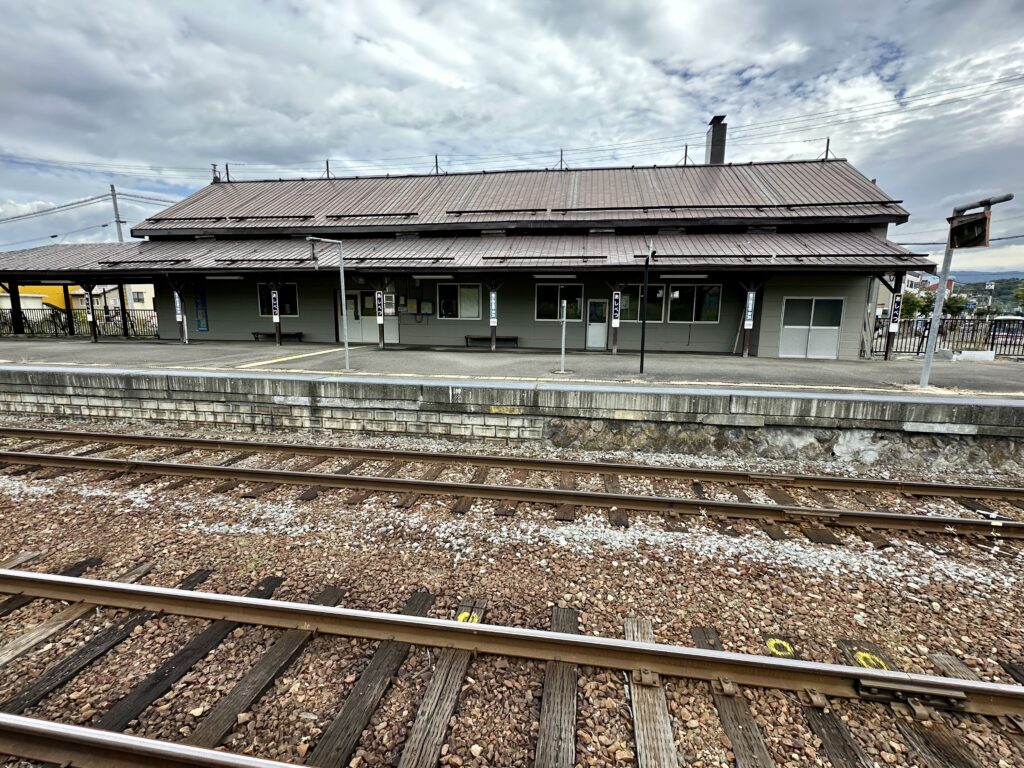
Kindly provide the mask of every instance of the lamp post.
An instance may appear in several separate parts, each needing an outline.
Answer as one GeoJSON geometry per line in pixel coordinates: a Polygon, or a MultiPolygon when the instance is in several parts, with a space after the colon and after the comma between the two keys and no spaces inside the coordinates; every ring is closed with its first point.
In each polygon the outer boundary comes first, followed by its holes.
{"type": "Polygon", "coordinates": [[[920,380],[920,387],[928,386],[941,320],[953,250],[959,247],[975,247],[988,244],[989,211],[993,205],[1012,200],[1014,194],[1005,194],[955,207],[948,221],[950,225],[931,318],[928,330],[924,360],[920,380]],[[960,219],[966,212],[976,208],[984,208],[984,216],[973,215],[965,220],[960,219]],[[962,241],[958,227],[968,228],[962,241]],[[980,224],[984,230],[976,228],[980,224]]]}
{"type": "Polygon", "coordinates": [[[646,331],[649,279],[649,273],[650,261],[657,253],[653,246],[653,240],[649,244],[649,250],[644,263],[643,283],[641,300],[639,310],[641,317],[640,363],[639,373],[644,374],[645,356],[646,331]]]}
{"type": "Polygon", "coordinates": [[[316,241],[323,242],[334,243],[338,246],[339,269],[340,301],[342,320],[342,337],[344,353],[344,370],[350,370],[349,343],[347,304],[344,269],[344,260],[343,241],[339,240],[308,236],[306,239],[311,242],[316,241]]]}

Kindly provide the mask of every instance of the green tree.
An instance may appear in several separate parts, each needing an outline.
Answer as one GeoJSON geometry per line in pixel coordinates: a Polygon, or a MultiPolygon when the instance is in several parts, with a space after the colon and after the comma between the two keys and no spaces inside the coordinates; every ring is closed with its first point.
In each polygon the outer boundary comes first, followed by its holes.
{"type": "Polygon", "coordinates": [[[956,317],[960,315],[966,310],[967,298],[962,295],[954,294],[946,297],[943,304],[943,314],[952,317],[956,317]]]}
{"type": "Polygon", "coordinates": [[[935,301],[935,293],[933,292],[927,291],[920,296],[921,302],[921,306],[919,311],[919,315],[930,316],[933,310],[935,301]]]}
{"type": "Polygon", "coordinates": [[[902,293],[900,318],[903,319],[913,319],[920,313],[922,302],[921,298],[917,293],[907,290],[902,293]]]}
{"type": "Polygon", "coordinates": [[[1012,294],[1018,305],[1022,309],[1024,309],[1024,281],[1022,281],[1020,285],[1014,289],[1013,294],[1012,294]]]}

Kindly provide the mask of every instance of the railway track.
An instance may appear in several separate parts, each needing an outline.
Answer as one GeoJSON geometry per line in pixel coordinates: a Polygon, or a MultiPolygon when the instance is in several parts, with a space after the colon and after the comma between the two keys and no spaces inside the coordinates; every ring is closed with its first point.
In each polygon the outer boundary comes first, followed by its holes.
{"type": "Polygon", "coordinates": [[[421,496],[457,497],[452,512],[465,512],[474,498],[502,502],[501,514],[512,514],[517,503],[550,505],[557,520],[573,520],[580,508],[605,509],[612,524],[629,525],[629,512],[664,515],[668,519],[696,516],[757,522],[773,538],[788,537],[779,524],[793,524],[818,543],[839,543],[824,527],[851,528],[878,547],[886,544],[879,530],[1007,539],[1024,539],[1024,522],[1014,517],[1024,510],[1024,488],[802,475],[783,475],[612,463],[588,463],[543,459],[345,448],[230,440],[133,435],[0,427],[0,438],[18,441],[0,452],[0,464],[19,466],[13,472],[23,474],[41,469],[102,471],[111,479],[135,474],[142,482],[161,477],[220,480],[214,491],[227,492],[241,487],[242,495],[257,496],[281,486],[303,486],[302,498],[312,499],[332,489],[354,491],[350,504],[373,493],[401,494],[400,507],[409,507],[421,496]],[[924,499],[954,505],[954,512],[945,514],[889,511],[889,505],[924,499]],[[437,479],[450,467],[474,468],[472,481],[437,479]],[[557,487],[530,484],[530,472],[559,479],[557,487]],[[488,483],[488,471],[497,468],[518,482],[488,483]],[[396,477],[408,465],[428,467],[420,477],[396,477]],[[646,481],[651,492],[623,492],[622,485],[646,481]],[[275,463],[274,468],[239,466],[253,457],[275,463]],[[377,463],[386,467],[375,474],[357,474],[361,467],[377,463]],[[330,472],[317,469],[330,460],[343,464],[330,472]],[[166,449],[159,457],[139,457],[154,449],[166,449]],[[579,484],[594,485],[596,480],[605,490],[582,489],[579,484]],[[671,495],[657,493],[659,486],[670,486],[671,495]],[[130,453],[126,456],[102,456],[113,451],[130,453]],[[772,503],[750,499],[759,493],[772,503]]]}
{"type": "MultiPolygon", "coordinates": [[[[664,684],[678,677],[705,684],[740,766],[775,766],[743,689],[780,689],[798,697],[807,724],[836,768],[872,765],[863,749],[834,710],[838,699],[879,705],[925,764],[980,766],[963,734],[980,721],[1011,739],[1024,739],[1024,686],[980,681],[958,657],[935,653],[933,663],[945,676],[898,672],[883,648],[853,639],[838,639],[850,663],[841,666],[801,659],[799,645],[785,638],[764,637],[766,655],[723,652],[715,627],[691,627],[695,648],[656,644],[650,618],[626,618],[621,638],[578,635],[578,615],[572,609],[553,608],[550,629],[542,630],[487,624],[485,599],[462,599],[451,620],[427,617],[435,597],[421,591],[411,595],[399,615],[342,608],[344,587],[328,587],[310,604],[271,599],[282,579],[265,577],[244,597],[195,590],[209,573],[196,572],[176,589],[132,583],[146,572],[143,563],[115,582],[13,569],[35,556],[29,552],[0,563],[0,589],[23,607],[33,600],[56,600],[71,603],[58,615],[116,609],[126,612],[0,703],[0,753],[77,766],[232,766],[260,768],[283,764],[217,750],[242,713],[250,709],[301,654],[314,635],[379,641],[349,694],[305,758],[306,765],[346,766],[386,691],[412,648],[435,648],[436,659],[400,754],[399,768],[436,767],[465,680],[477,655],[527,659],[546,664],[534,763],[545,768],[567,768],[578,763],[577,680],[583,668],[614,669],[626,674],[636,762],[639,768],[678,766],[664,684]],[[25,713],[131,635],[134,627],[159,614],[207,620],[206,628],[191,638],[175,638],[179,650],[102,714],[90,729],[24,717],[25,713]],[[274,627],[277,638],[178,743],[125,736],[122,732],[238,626],[274,627]]],[[[47,619],[45,632],[34,626],[0,648],[0,668],[10,661],[4,651],[15,643],[23,654],[71,625],[47,619]]],[[[1024,670],[1008,662],[1005,668],[1018,679],[1024,679],[1024,670]]]]}

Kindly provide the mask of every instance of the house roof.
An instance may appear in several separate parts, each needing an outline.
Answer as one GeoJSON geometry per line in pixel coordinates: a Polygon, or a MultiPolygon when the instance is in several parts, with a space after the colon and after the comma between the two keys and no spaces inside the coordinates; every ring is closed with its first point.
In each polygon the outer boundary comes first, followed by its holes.
{"type": "MultiPolygon", "coordinates": [[[[643,235],[536,235],[489,237],[397,237],[353,239],[344,243],[346,270],[365,272],[429,271],[602,270],[641,269],[648,247],[643,235]]],[[[221,240],[162,240],[121,243],[52,245],[0,254],[0,274],[26,276],[53,274],[85,275],[89,273],[150,275],[187,272],[257,272],[271,270],[311,271],[338,267],[338,250],[334,244],[308,242],[297,238],[221,240]]],[[[917,269],[934,271],[932,261],[867,232],[832,232],[828,233],[663,234],[655,236],[656,265],[716,271],[793,271],[834,270],[871,273],[917,269]]]]}
{"type": "Polygon", "coordinates": [[[597,225],[739,222],[763,223],[812,221],[871,222],[900,222],[908,220],[907,210],[843,159],[716,165],[481,172],[433,175],[357,177],[329,179],[223,182],[211,184],[133,228],[133,235],[144,236],[261,232],[298,233],[399,231],[403,230],[574,227],[597,225]]]}

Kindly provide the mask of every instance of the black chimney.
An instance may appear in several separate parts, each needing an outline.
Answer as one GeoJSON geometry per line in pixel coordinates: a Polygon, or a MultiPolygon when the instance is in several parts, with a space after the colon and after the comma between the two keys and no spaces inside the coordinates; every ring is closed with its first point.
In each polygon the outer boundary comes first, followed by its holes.
{"type": "Polygon", "coordinates": [[[705,164],[723,164],[725,160],[725,153],[727,125],[724,121],[726,115],[716,115],[711,119],[706,136],[706,141],[705,164]]]}

